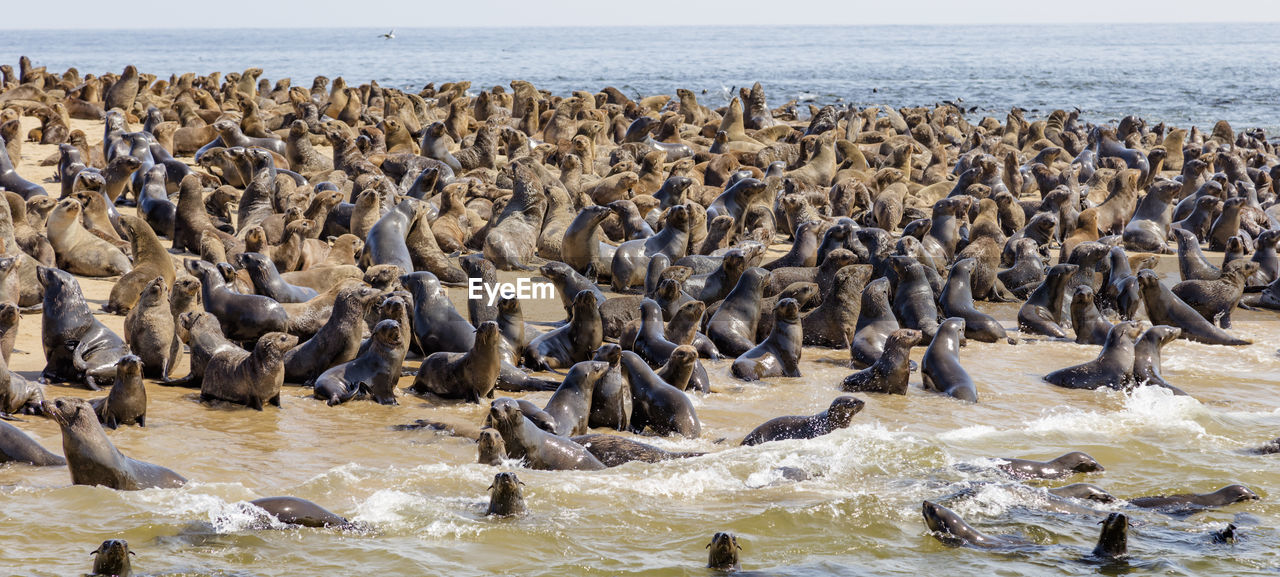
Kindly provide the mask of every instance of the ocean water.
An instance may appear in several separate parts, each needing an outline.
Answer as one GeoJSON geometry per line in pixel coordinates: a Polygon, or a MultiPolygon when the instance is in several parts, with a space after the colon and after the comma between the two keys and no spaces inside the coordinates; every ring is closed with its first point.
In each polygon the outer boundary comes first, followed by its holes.
{"type": "Polygon", "coordinates": [[[472,80],[474,87],[502,86],[519,77],[556,93],[615,86],[632,96],[671,93],[677,88],[694,89],[709,105],[720,106],[740,87],[763,82],[773,106],[794,99],[825,103],[925,105],[949,99],[1000,117],[1012,106],[1043,112],[1078,107],[1091,119],[1104,121],[1138,113],[1154,121],[1206,127],[1223,118],[1240,128],[1261,127],[1276,131],[1276,94],[1280,92],[1280,23],[1242,24],[1037,25],[989,27],[730,27],[462,29],[398,28],[392,41],[378,37],[384,30],[360,29],[288,30],[5,31],[0,37],[0,62],[14,62],[25,53],[36,63],[60,71],[73,66],[84,72],[118,71],[130,63],[157,75],[188,72],[237,71],[256,65],[272,80],[286,76],[308,87],[314,75],[344,76],[350,84],[376,80],[383,85],[416,90],[429,82],[472,80]]]}

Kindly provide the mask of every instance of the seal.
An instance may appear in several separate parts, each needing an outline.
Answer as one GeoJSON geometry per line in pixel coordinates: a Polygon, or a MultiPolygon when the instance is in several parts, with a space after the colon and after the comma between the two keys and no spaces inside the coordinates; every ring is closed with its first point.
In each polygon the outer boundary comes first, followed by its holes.
{"type": "Polygon", "coordinates": [[[673,261],[677,261],[686,255],[689,245],[691,217],[689,209],[684,205],[678,205],[669,209],[663,229],[653,236],[646,239],[628,240],[617,247],[610,268],[610,281],[614,292],[624,292],[632,285],[643,284],[650,258],[657,254],[663,254],[673,261]]]}
{"type": "Polygon", "coordinates": [[[333,513],[311,501],[291,496],[263,497],[248,502],[252,505],[261,509],[281,523],[312,528],[336,528],[345,529],[355,527],[346,519],[333,513]]]}
{"type": "Polygon", "coordinates": [[[707,336],[724,355],[739,356],[753,348],[760,315],[760,303],[770,272],[758,267],[752,267],[744,272],[733,289],[726,297],[707,323],[706,332],[707,336]]]}
{"type": "Polygon", "coordinates": [[[491,427],[486,427],[481,429],[477,440],[478,448],[478,462],[485,465],[498,466],[507,456],[504,442],[500,433],[495,429],[491,427]]]}
{"type": "Polygon", "coordinates": [[[298,338],[284,333],[272,332],[260,338],[252,352],[237,348],[219,351],[208,362],[201,385],[201,399],[205,401],[223,401],[234,404],[244,405],[259,411],[263,410],[265,403],[280,407],[280,389],[284,381],[284,353],[298,344],[298,338]]]}
{"type": "Polygon", "coordinates": [[[83,382],[92,390],[98,390],[97,382],[114,379],[116,362],[129,351],[122,339],[94,317],[90,313],[78,283],[70,274],[62,270],[37,266],[37,276],[44,290],[41,338],[47,364],[40,378],[47,382],[83,382]]]}
{"type": "Polygon", "coordinates": [[[0,463],[16,462],[39,466],[63,466],[68,463],[64,458],[46,450],[37,442],[20,429],[8,423],[0,421],[0,463]]]}
{"type": "Polygon", "coordinates": [[[114,429],[121,425],[135,424],[144,428],[147,409],[147,397],[143,381],[143,361],[135,355],[125,355],[117,364],[115,382],[108,396],[90,401],[92,407],[100,422],[106,427],[114,429]]]}
{"type": "Polygon", "coordinates": [[[1149,319],[1155,325],[1166,325],[1176,327],[1182,330],[1180,337],[1197,342],[1214,345],[1238,346],[1251,344],[1251,341],[1234,337],[1214,325],[1160,282],[1155,272],[1149,269],[1143,269],[1137,274],[1139,286],[1149,319]]]}
{"type": "Polygon", "coordinates": [[[486,321],[476,329],[474,344],[466,353],[441,351],[433,353],[424,360],[409,390],[419,394],[430,393],[446,399],[462,399],[472,403],[479,403],[481,398],[491,398],[501,370],[499,348],[502,338],[496,321],[486,321]]]}
{"type": "Polygon", "coordinates": [[[201,282],[201,294],[205,309],[218,319],[225,337],[235,341],[251,342],[268,333],[285,331],[289,323],[288,313],[280,303],[268,297],[257,295],[247,295],[233,292],[215,266],[205,261],[186,259],[184,265],[187,271],[201,282]]]}
{"type": "Polygon", "coordinates": [[[852,365],[856,368],[865,368],[874,364],[882,357],[888,337],[900,327],[894,314],[889,300],[890,282],[887,278],[881,277],[867,283],[862,292],[859,315],[853,338],[850,345],[852,365]]]}
{"type": "Polygon", "coordinates": [[[940,303],[943,314],[948,317],[959,317],[965,319],[965,337],[976,341],[992,343],[1008,338],[1005,329],[995,318],[976,309],[974,303],[970,282],[977,260],[973,258],[966,258],[955,262],[950,268],[946,284],[940,296],[940,303]]]}
{"type": "Polygon", "coordinates": [[[574,298],[573,310],[569,323],[534,338],[525,348],[523,355],[526,366],[538,370],[565,368],[582,361],[590,360],[596,349],[601,345],[603,337],[603,326],[598,303],[596,296],[592,291],[585,290],[577,293],[574,298]]]}
{"type": "Polygon", "coordinates": [[[632,404],[629,387],[621,371],[620,362],[622,349],[618,344],[606,343],[597,348],[592,360],[609,363],[609,369],[597,382],[591,396],[591,406],[588,422],[588,427],[612,428],[618,430],[628,430],[632,404]]]}
{"type": "Polygon", "coordinates": [[[1098,357],[1091,361],[1052,372],[1044,377],[1045,381],[1061,387],[1079,389],[1096,389],[1102,387],[1122,389],[1132,385],[1135,356],[1135,342],[1141,330],[1135,321],[1123,321],[1110,328],[1107,338],[1098,357]]]}
{"type": "Polygon", "coordinates": [[[904,328],[910,328],[922,331],[922,343],[931,343],[938,329],[938,310],[934,291],[926,275],[926,267],[910,257],[896,256],[891,258],[891,264],[898,278],[898,283],[893,302],[893,309],[904,328]]]}
{"type": "Polygon", "coordinates": [[[851,424],[852,418],[864,408],[865,402],[852,396],[840,396],[833,400],[828,409],[811,416],[785,416],[772,419],[755,428],[744,439],[740,445],[751,446],[773,441],[792,439],[812,439],[847,427],[851,424]]]}
{"type": "Polygon", "coordinates": [[[132,269],[121,277],[112,288],[105,311],[124,315],[135,305],[148,284],[155,278],[159,277],[163,279],[166,287],[172,287],[175,280],[175,272],[172,260],[151,227],[137,217],[126,215],[120,215],[119,224],[129,238],[133,260],[132,269]]]}
{"type": "Polygon", "coordinates": [[[142,290],[139,299],[126,316],[124,325],[125,341],[131,351],[135,350],[143,365],[143,374],[149,378],[160,379],[167,379],[171,367],[170,360],[170,350],[175,334],[174,318],[170,306],[170,295],[164,277],[155,277],[142,290]]]}
{"type": "Polygon", "coordinates": [[[1215,280],[1186,280],[1179,283],[1171,289],[1172,293],[1199,313],[1211,323],[1218,322],[1223,329],[1231,328],[1231,312],[1240,305],[1248,279],[1259,271],[1259,262],[1236,260],[1224,264],[1220,277],[1215,280]]]}
{"type": "Polygon", "coordinates": [[[1017,314],[1020,330],[1027,333],[1066,339],[1066,331],[1062,326],[1064,315],[1063,307],[1066,286],[1070,278],[1079,269],[1078,265],[1065,263],[1053,266],[1044,280],[1030,295],[1017,314]]]}
{"type": "Polygon", "coordinates": [[[95,550],[89,554],[96,556],[94,562],[92,576],[130,577],[132,573],[132,566],[129,556],[137,554],[130,550],[127,541],[120,539],[106,540],[95,550]]]}
{"type": "Polygon", "coordinates": [[[614,212],[609,207],[596,205],[585,207],[579,211],[566,229],[561,246],[561,259],[579,273],[592,278],[594,272],[608,272],[609,266],[602,266],[602,255],[600,235],[600,224],[614,212]]]}
{"type": "Polygon", "coordinates": [[[921,372],[925,389],[947,394],[959,399],[976,403],[978,398],[973,381],[959,363],[958,350],[962,342],[965,323],[964,319],[952,316],[939,325],[937,334],[926,350],[921,362],[921,372]]]}
{"type": "Polygon", "coordinates": [[[314,397],[327,401],[330,406],[344,402],[360,394],[367,394],[380,404],[396,405],[395,389],[402,371],[402,365],[407,349],[404,330],[398,320],[386,319],[375,325],[369,347],[354,360],[334,366],[323,372],[315,381],[314,397]]]}
{"type": "Polygon", "coordinates": [[[501,270],[529,270],[529,262],[535,254],[538,238],[547,208],[547,201],[536,172],[524,163],[513,163],[511,167],[513,182],[513,194],[501,213],[493,219],[483,241],[483,256],[501,270]]]}
{"type": "Polygon", "coordinates": [[[543,410],[552,417],[555,425],[554,433],[564,436],[582,435],[586,433],[592,406],[593,394],[597,384],[610,368],[609,362],[591,360],[577,363],[569,370],[565,379],[553,394],[543,410]]]}
{"type": "Polygon", "coordinates": [[[1079,499],[1104,503],[1116,502],[1116,498],[1098,486],[1086,483],[1076,483],[1060,487],[1047,489],[1047,492],[1058,497],[1079,499]]]}
{"type": "Polygon", "coordinates": [[[1112,512],[1102,523],[1103,527],[1096,545],[1090,556],[1097,559],[1113,559],[1127,555],[1128,517],[1122,513],[1112,512]]]}
{"type": "Polygon", "coordinates": [[[586,448],[598,459],[608,467],[613,467],[634,461],[653,463],[680,458],[690,458],[706,455],[700,452],[670,452],[654,446],[616,435],[598,434],[586,434],[571,438],[586,448]]]}
{"type": "Polygon", "coordinates": [[[274,262],[261,253],[253,252],[242,252],[234,257],[238,267],[247,272],[257,294],[269,297],[280,303],[303,303],[319,295],[318,291],[312,288],[290,284],[282,278],[274,262]]]}
{"type": "Polygon", "coordinates": [[[77,275],[92,277],[105,277],[121,275],[130,271],[132,266],[127,256],[118,248],[110,242],[94,235],[81,224],[81,214],[83,210],[79,202],[72,198],[61,200],[49,215],[47,226],[47,237],[57,256],[59,267],[77,275]]]}
{"type": "Polygon", "coordinates": [[[284,381],[292,383],[308,383],[334,365],[352,360],[359,354],[365,325],[365,317],[370,308],[382,296],[379,291],[371,287],[352,284],[341,289],[338,293],[328,320],[312,337],[284,353],[284,381]]]}
{"type": "Polygon", "coordinates": [[[521,486],[525,484],[519,480],[514,472],[501,472],[496,474],[493,482],[488,489],[492,492],[486,515],[504,517],[523,515],[527,510],[521,486]]]}
{"type": "Polygon", "coordinates": [[[1058,479],[1068,477],[1078,473],[1102,472],[1106,470],[1097,461],[1081,451],[1070,452],[1048,461],[1036,461],[1012,458],[1002,459],[1002,463],[997,466],[998,469],[1017,479],[1058,479]]]}
{"type": "Polygon", "coordinates": [[[711,541],[706,547],[708,551],[708,561],[707,568],[727,572],[736,572],[741,570],[739,555],[740,546],[738,545],[737,538],[733,533],[723,532],[716,532],[711,541]]]}
{"type": "Polygon", "coordinates": [[[1081,285],[1074,288],[1070,308],[1072,325],[1076,333],[1075,343],[1079,344],[1104,345],[1113,324],[1103,318],[1095,303],[1094,293],[1093,289],[1086,285],[1081,285]]]}
{"type": "Polygon", "coordinates": [[[922,512],[926,526],[938,541],[951,547],[968,546],[986,549],[1005,548],[1028,544],[1023,540],[1009,535],[989,535],[978,531],[951,510],[930,501],[923,501],[922,512]]]}
{"type": "Polygon", "coordinates": [[[509,457],[515,459],[522,459],[529,468],[545,470],[600,470],[606,467],[582,446],[569,439],[544,431],[523,415],[515,400],[503,397],[492,401],[489,412],[489,418],[501,436],[509,457]]]}
{"type": "Polygon", "coordinates": [[[192,388],[199,388],[202,382],[205,368],[214,355],[225,350],[238,350],[237,346],[223,335],[217,319],[205,311],[197,309],[181,313],[178,318],[178,325],[185,336],[184,341],[191,349],[189,374],[180,379],[160,382],[164,385],[192,388]]]}
{"type": "Polygon", "coordinates": [[[690,438],[697,438],[701,431],[701,425],[693,405],[683,391],[661,380],[640,356],[630,351],[623,351],[620,362],[624,375],[627,379],[633,399],[633,409],[630,421],[631,431],[641,434],[647,427],[655,434],[662,436],[677,434],[690,438]]]}
{"type": "Polygon", "coordinates": [[[906,395],[910,370],[909,350],[923,339],[920,331],[909,329],[895,329],[884,342],[883,351],[878,359],[868,367],[846,377],[841,384],[841,389],[848,392],[870,392],[906,395]]]}
{"type": "Polygon", "coordinates": [[[1159,509],[1168,512],[1192,511],[1201,509],[1222,507],[1240,502],[1260,499],[1257,494],[1245,486],[1237,484],[1233,484],[1221,488],[1213,492],[1201,494],[1180,494],[1151,496],[1129,499],[1129,504],[1139,508],[1159,509]]]}
{"type": "Polygon", "coordinates": [[[63,449],[71,475],[72,483],[76,485],[100,485],[119,490],[138,490],[150,488],[172,488],[185,485],[186,479],[168,468],[132,459],[121,454],[108,438],[89,403],[83,399],[73,398],[61,398],[44,402],[44,414],[59,424],[63,437],[63,449]]]}
{"type": "Polygon", "coordinates": [[[448,298],[437,277],[430,272],[419,271],[399,277],[401,285],[411,292],[413,299],[413,327],[415,339],[422,353],[428,356],[436,352],[464,352],[473,349],[475,341],[474,327],[458,313],[448,298]]]}
{"type": "Polygon", "coordinates": [[[772,331],[764,341],[741,355],[734,361],[731,371],[738,378],[749,381],[772,377],[801,377],[799,363],[802,353],[802,328],[800,324],[800,306],[796,300],[788,298],[779,301],[775,314],[776,320],[772,331]]]}
{"type": "Polygon", "coordinates": [[[1172,391],[1177,395],[1185,395],[1186,393],[1165,381],[1160,372],[1161,364],[1161,348],[1179,337],[1181,332],[1178,328],[1162,325],[1156,325],[1145,329],[1135,345],[1135,357],[1133,371],[1133,382],[1138,386],[1152,385],[1164,387],[1172,391]]]}

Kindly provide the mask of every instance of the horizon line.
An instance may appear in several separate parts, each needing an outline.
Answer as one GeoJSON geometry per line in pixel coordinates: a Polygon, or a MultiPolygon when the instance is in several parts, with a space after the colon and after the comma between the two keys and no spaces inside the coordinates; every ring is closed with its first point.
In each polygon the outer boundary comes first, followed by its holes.
{"type": "Polygon", "coordinates": [[[1181,25],[1194,26],[1219,25],[1257,25],[1280,24],[1280,18],[1273,20],[1167,20],[1108,22],[1087,20],[1067,21],[1031,21],[918,23],[898,22],[824,24],[784,24],[762,23],[696,24],[686,23],[664,24],[524,24],[516,25],[500,24],[480,26],[470,25],[445,25],[398,27],[352,26],[225,26],[203,27],[167,26],[119,27],[7,27],[0,24],[0,29],[9,32],[113,32],[176,31],[303,30],[501,30],[538,29],[589,29],[596,28],[619,29],[670,28],[759,28],[772,27],[801,28],[850,28],[929,27],[938,28],[987,27],[1006,27],[1029,26],[1035,27],[1092,25],[1097,26],[1123,26],[1181,25]]]}

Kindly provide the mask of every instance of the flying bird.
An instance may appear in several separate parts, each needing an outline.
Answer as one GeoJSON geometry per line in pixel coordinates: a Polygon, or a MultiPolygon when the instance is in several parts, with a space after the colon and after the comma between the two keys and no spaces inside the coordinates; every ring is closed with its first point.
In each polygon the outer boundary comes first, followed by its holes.
{"type": "Polygon", "coordinates": [[[388,39],[393,39],[396,37],[394,32],[394,28],[388,32],[380,35],[381,38],[388,39]]]}

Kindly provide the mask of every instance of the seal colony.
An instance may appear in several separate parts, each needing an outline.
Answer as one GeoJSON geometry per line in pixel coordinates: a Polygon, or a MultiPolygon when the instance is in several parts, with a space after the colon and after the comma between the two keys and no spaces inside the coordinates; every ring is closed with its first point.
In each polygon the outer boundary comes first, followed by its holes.
{"type": "MultiPolygon", "coordinates": [[[[7,365],[22,314],[39,314],[44,363],[40,384],[3,369],[4,415],[43,414],[61,426],[65,460],[6,423],[0,457],[34,466],[69,467],[72,482],[128,490],[181,486],[190,481],[164,465],[132,459],[115,447],[107,429],[163,422],[164,414],[147,419],[147,386],[193,387],[191,411],[242,406],[268,412],[290,402],[335,405],[369,399],[392,411],[410,411],[397,397],[437,406],[488,404],[474,430],[420,421],[406,428],[445,428],[478,441],[480,464],[582,472],[705,456],[634,440],[637,435],[698,440],[710,432],[697,413],[704,395],[734,395],[744,387],[795,387],[814,366],[813,354],[848,358],[847,378],[829,381],[830,399],[803,416],[777,415],[719,450],[767,450],[825,436],[854,437],[850,424],[874,415],[876,407],[850,395],[939,394],[964,412],[992,391],[966,371],[966,339],[992,344],[1003,355],[1036,355],[1062,347],[1096,347],[1093,362],[1044,368],[1043,387],[1126,390],[1152,385],[1195,396],[1161,369],[1161,348],[1177,338],[1223,348],[1254,344],[1231,323],[1233,310],[1279,311],[1280,150],[1259,130],[1237,131],[1222,121],[1208,133],[1126,117],[1115,124],[1087,122],[1077,110],[974,119],[954,103],[928,107],[768,106],[760,83],[714,110],[689,91],[633,99],[614,88],[555,96],[519,80],[483,91],[455,81],[411,91],[317,77],[309,90],[282,79],[273,86],[260,71],[158,78],[129,66],[120,74],[52,73],[22,60],[18,76],[3,66],[0,231],[0,321],[7,365]],[[534,318],[512,297],[456,309],[447,292],[474,279],[490,288],[513,272],[554,282],[563,314],[534,318]],[[23,140],[59,145],[47,160],[55,187],[19,169],[23,140]],[[106,277],[115,287],[102,310],[91,310],[79,280],[106,277]],[[106,398],[43,400],[51,387],[113,388],[106,398]],[[1005,326],[990,313],[995,303],[1019,303],[1015,323],[1005,326]],[[1161,279],[1158,254],[1176,254],[1179,276],[1161,279]],[[128,314],[123,337],[97,318],[128,314]],[[70,128],[72,118],[96,123],[94,136],[70,128]],[[20,134],[21,117],[39,118],[40,126],[20,134]],[[553,392],[543,406],[529,400],[537,392],[553,392]]],[[[1128,517],[1078,505],[1116,499],[1100,487],[1075,483],[1047,491],[1105,522],[1094,556],[1113,560],[1128,553],[1128,517]]],[[[1106,470],[1088,454],[1073,452],[1048,461],[1003,456],[991,471],[1019,481],[1059,481],[1106,470]]],[[[998,549],[1029,546],[1024,538],[987,535],[941,504],[924,502],[925,526],[946,544],[998,549]]],[[[1131,497],[1129,508],[1181,513],[1260,499],[1249,487],[1223,482],[1218,492],[1131,497]]],[[[319,505],[290,496],[252,502],[282,523],[320,528],[353,526],[319,505]]],[[[507,518],[540,509],[512,472],[499,472],[486,514],[507,518]]],[[[740,570],[738,537],[721,531],[709,544],[709,568],[740,570]]],[[[99,565],[130,566],[128,544],[109,540],[96,551],[99,565]]],[[[811,472],[783,467],[782,478],[802,482],[811,472]]]]}

